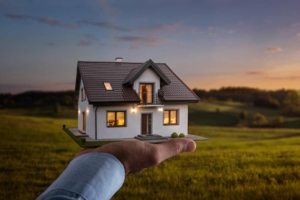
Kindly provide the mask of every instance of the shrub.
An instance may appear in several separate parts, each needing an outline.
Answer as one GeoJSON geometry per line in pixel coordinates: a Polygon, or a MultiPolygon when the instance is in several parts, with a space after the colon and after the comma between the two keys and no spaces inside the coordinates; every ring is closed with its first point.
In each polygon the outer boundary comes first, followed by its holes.
{"type": "Polygon", "coordinates": [[[177,138],[178,136],[179,135],[175,132],[173,132],[171,136],[173,138],[177,138]]]}
{"type": "Polygon", "coordinates": [[[185,134],[181,133],[179,135],[180,138],[184,138],[185,136],[185,134]]]}
{"type": "Polygon", "coordinates": [[[271,121],[270,124],[272,127],[278,127],[282,126],[282,125],[284,122],[284,120],[282,116],[280,116],[276,118],[271,121]]]}
{"type": "Polygon", "coordinates": [[[259,113],[256,113],[254,116],[253,120],[251,124],[252,126],[257,127],[265,127],[269,126],[268,122],[266,118],[263,114],[259,113]]]}
{"type": "Polygon", "coordinates": [[[81,142],[84,143],[86,142],[86,138],[80,138],[81,142]]]}
{"type": "Polygon", "coordinates": [[[263,124],[267,122],[267,121],[266,117],[262,114],[260,113],[256,113],[254,117],[254,121],[259,124],[263,124]]]}
{"type": "Polygon", "coordinates": [[[279,102],[277,102],[279,101],[270,97],[259,97],[254,100],[254,106],[259,107],[263,107],[267,108],[278,109],[280,106],[279,102]]]}
{"type": "Polygon", "coordinates": [[[289,92],[287,96],[284,100],[283,105],[283,114],[289,116],[296,117],[300,117],[300,91],[291,91],[293,92],[289,92]]]}
{"type": "Polygon", "coordinates": [[[242,119],[246,119],[246,118],[248,114],[246,111],[242,111],[239,115],[239,118],[242,119]]]}

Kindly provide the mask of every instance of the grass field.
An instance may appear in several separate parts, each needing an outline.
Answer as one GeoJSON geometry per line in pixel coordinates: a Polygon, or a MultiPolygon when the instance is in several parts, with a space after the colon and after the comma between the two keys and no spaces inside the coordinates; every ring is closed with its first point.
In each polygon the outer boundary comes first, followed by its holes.
{"type": "MultiPolygon", "coordinates": [[[[285,128],[275,129],[268,129],[225,127],[219,125],[215,127],[207,126],[198,126],[197,116],[193,110],[191,114],[195,125],[189,127],[189,133],[211,138],[209,141],[197,142],[197,150],[192,153],[181,154],[166,161],[158,166],[127,177],[123,186],[112,199],[250,199],[300,199],[300,129],[285,128]]],[[[74,141],[65,133],[61,129],[62,124],[67,124],[68,127],[77,127],[77,120],[71,119],[24,116],[7,111],[0,111],[0,195],[1,199],[34,199],[47,188],[66,167],[70,161],[80,149],[74,141]]],[[[211,113],[215,112],[215,105],[211,105],[211,113]]],[[[202,110],[196,104],[194,109],[202,110]]],[[[220,111],[224,113],[223,107],[219,106],[220,111]]],[[[207,120],[213,121],[209,116],[207,120]]]]}

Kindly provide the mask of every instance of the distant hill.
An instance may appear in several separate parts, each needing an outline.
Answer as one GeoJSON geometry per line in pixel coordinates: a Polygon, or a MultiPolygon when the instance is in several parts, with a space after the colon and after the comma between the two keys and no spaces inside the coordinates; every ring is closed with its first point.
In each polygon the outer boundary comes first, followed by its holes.
{"type": "Polygon", "coordinates": [[[271,108],[276,109],[280,108],[282,105],[284,100],[287,96],[292,90],[286,90],[284,89],[272,91],[268,90],[263,90],[254,88],[242,87],[222,87],[221,89],[217,90],[208,90],[210,91],[199,89],[194,89],[193,91],[202,99],[224,101],[228,101],[239,102],[253,105],[259,107],[271,108]]]}
{"type": "Polygon", "coordinates": [[[19,108],[40,107],[50,107],[54,106],[58,104],[62,106],[68,107],[72,107],[73,106],[74,96],[74,91],[66,91],[54,92],[32,91],[22,93],[13,95],[9,94],[0,94],[0,108],[19,108]]]}

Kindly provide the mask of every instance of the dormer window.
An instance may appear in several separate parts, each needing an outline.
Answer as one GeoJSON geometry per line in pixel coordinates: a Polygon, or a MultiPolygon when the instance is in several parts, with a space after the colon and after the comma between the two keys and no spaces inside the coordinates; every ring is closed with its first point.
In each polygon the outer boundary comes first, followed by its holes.
{"type": "Polygon", "coordinates": [[[140,99],[142,104],[152,104],[153,102],[153,84],[140,84],[140,99]]]}
{"type": "Polygon", "coordinates": [[[108,82],[104,82],[105,89],[108,91],[113,90],[111,84],[108,82]]]}

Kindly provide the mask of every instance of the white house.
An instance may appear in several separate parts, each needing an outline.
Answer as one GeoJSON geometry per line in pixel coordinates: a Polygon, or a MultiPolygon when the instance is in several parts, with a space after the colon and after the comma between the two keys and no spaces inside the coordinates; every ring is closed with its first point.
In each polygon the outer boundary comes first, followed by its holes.
{"type": "Polygon", "coordinates": [[[122,62],[122,58],[117,58],[115,62],[94,62],[78,61],[75,91],[75,106],[78,110],[78,129],[83,133],[94,139],[132,138],[138,135],[157,134],[163,136],[169,136],[174,132],[188,134],[188,103],[197,103],[199,99],[180,79],[165,63],[155,63],[150,59],[144,63],[122,62]]]}

